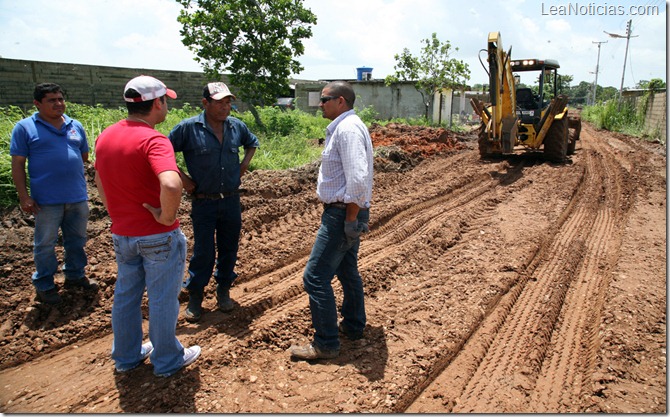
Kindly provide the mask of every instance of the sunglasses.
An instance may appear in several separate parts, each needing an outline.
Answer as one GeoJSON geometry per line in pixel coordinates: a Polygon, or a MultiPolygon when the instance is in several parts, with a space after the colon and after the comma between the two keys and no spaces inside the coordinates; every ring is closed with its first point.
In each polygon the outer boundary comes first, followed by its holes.
{"type": "Polygon", "coordinates": [[[323,104],[333,99],[339,98],[339,95],[338,97],[334,96],[323,96],[321,97],[320,98],[320,102],[323,104]]]}

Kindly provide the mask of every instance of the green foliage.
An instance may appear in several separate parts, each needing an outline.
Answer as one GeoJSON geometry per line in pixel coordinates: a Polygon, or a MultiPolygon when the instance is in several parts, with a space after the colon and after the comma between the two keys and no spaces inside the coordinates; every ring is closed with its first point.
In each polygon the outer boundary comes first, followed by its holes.
{"type": "Polygon", "coordinates": [[[91,155],[93,154],[95,138],[107,127],[126,117],[127,113],[126,108],[108,109],[104,108],[99,104],[94,107],[86,105],[68,102],[66,106],[66,114],[72,118],[78,120],[83,125],[88,138],[91,155]]]}
{"type": "Polygon", "coordinates": [[[634,105],[630,101],[625,101],[620,104],[615,100],[611,100],[606,103],[592,106],[588,106],[583,109],[581,114],[582,118],[594,124],[595,128],[621,132],[634,136],[641,136],[644,119],[636,110],[634,105]]]}
{"type": "Polygon", "coordinates": [[[666,89],[666,83],[661,79],[655,78],[649,81],[645,80],[641,80],[637,83],[636,88],[641,89],[647,89],[652,92],[656,92],[661,90],[666,89]]]}
{"type": "MultiPolygon", "coordinates": [[[[556,81],[557,85],[556,89],[557,95],[565,94],[572,98],[571,93],[571,89],[570,84],[573,80],[573,76],[569,75],[563,75],[557,74],[556,81]]],[[[554,79],[553,74],[550,76],[545,78],[543,85],[543,96],[545,100],[549,99],[554,98],[554,79]]],[[[539,95],[539,77],[535,81],[531,89],[534,93],[539,95]]]]}
{"type": "Polygon", "coordinates": [[[360,117],[363,122],[369,125],[371,123],[376,121],[379,114],[374,108],[374,106],[370,105],[360,109],[356,108],[355,110],[356,114],[360,117]]]}
{"type": "Polygon", "coordinates": [[[411,126],[436,127],[436,125],[426,118],[422,116],[421,117],[411,118],[395,118],[387,120],[375,120],[371,122],[365,122],[369,126],[372,122],[381,126],[385,126],[389,124],[405,124],[411,126]]]}
{"type": "Polygon", "coordinates": [[[298,74],[304,69],[294,57],[304,54],[302,40],[312,37],[311,25],[316,23],[316,17],[310,10],[303,8],[302,0],[177,0],[183,7],[177,20],[182,24],[181,35],[183,44],[196,54],[196,61],[202,64],[208,77],[218,80],[223,72],[230,73],[230,83],[240,89],[236,95],[253,106],[269,105],[288,88],[290,74],[298,74]]]}
{"type": "MultiPolygon", "coordinates": [[[[386,85],[391,85],[400,81],[415,81],[415,87],[422,95],[426,109],[426,117],[435,92],[441,89],[463,87],[470,77],[470,71],[468,65],[463,61],[450,58],[452,47],[450,41],[441,42],[437,37],[435,32],[430,39],[421,40],[424,45],[419,56],[413,56],[406,47],[401,54],[395,54],[396,65],[394,66],[395,74],[387,76],[385,80],[386,85]]],[[[458,52],[458,47],[453,49],[458,52]]]]}
{"type": "Polygon", "coordinates": [[[618,95],[618,89],[612,86],[608,87],[604,87],[597,86],[596,95],[596,102],[604,103],[615,99],[618,95]]]}
{"type": "Polygon", "coordinates": [[[0,207],[4,208],[18,204],[18,199],[11,174],[11,157],[9,153],[9,149],[11,140],[11,133],[15,124],[22,119],[30,115],[20,108],[16,106],[11,106],[7,107],[0,107],[0,207]]]}
{"type": "Polygon", "coordinates": [[[576,86],[569,88],[566,94],[574,101],[588,103],[592,95],[592,90],[593,84],[583,81],[576,86]]]}

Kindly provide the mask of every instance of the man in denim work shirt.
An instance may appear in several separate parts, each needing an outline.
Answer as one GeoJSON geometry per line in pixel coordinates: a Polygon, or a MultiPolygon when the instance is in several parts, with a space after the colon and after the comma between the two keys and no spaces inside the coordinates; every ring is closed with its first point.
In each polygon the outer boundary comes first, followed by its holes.
{"type": "Polygon", "coordinates": [[[237,276],[234,269],[236,263],[241,227],[241,209],[239,191],[242,176],[248,168],[259,142],[257,138],[241,120],[230,116],[232,101],[235,97],[224,83],[216,82],[204,86],[202,103],[205,110],[197,116],[184,120],[174,127],[169,136],[175,152],[182,152],[189,175],[180,171],[185,190],[192,195],[191,215],[194,237],[194,247],[188,270],[189,276],[185,285],[189,293],[189,301],[185,314],[186,321],[195,322],[201,318],[204,290],[210,279],[216,261],[215,277],[218,308],[226,313],[234,309],[234,304],[230,296],[230,288],[237,276]],[[239,156],[240,147],[244,147],[244,157],[241,163],[239,156]]]}
{"type": "Polygon", "coordinates": [[[353,111],[355,96],[352,86],[345,81],[334,81],[323,87],[320,104],[324,117],[333,121],[327,127],[325,144],[317,184],[317,195],[324,204],[324,209],[314,245],[303,276],[304,287],[309,296],[312,324],[315,330],[313,342],[303,346],[291,346],[290,353],[293,358],[304,360],[335,358],[339,355],[340,345],[338,330],[351,340],[361,339],[366,323],[363,284],[357,266],[360,235],[368,231],[369,212],[373,183],[373,147],[367,127],[353,111]],[[336,274],[341,284],[343,293],[341,312],[343,319],[338,325],[337,307],[331,282],[336,274]]]}

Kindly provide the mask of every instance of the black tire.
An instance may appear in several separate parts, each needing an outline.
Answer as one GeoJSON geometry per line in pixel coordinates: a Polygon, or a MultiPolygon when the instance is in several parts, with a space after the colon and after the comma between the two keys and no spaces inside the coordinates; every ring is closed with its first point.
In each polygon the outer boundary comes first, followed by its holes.
{"type": "Polygon", "coordinates": [[[579,140],[581,129],[581,118],[578,116],[571,116],[568,118],[568,122],[569,140],[567,150],[567,155],[571,155],[575,153],[576,141],[579,140]]]}
{"type": "Polygon", "coordinates": [[[488,144],[488,135],[486,131],[486,126],[482,123],[479,130],[478,139],[479,152],[482,159],[487,158],[491,156],[491,152],[490,147],[488,144]]]}
{"type": "Polygon", "coordinates": [[[544,154],[546,159],[553,162],[564,162],[567,155],[569,138],[568,137],[568,120],[567,115],[565,115],[561,120],[554,119],[544,140],[544,154]]]}

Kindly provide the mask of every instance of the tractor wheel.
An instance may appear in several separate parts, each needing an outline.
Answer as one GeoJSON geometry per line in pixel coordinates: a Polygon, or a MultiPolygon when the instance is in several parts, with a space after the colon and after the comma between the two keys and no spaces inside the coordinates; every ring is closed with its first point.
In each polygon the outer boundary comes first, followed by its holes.
{"type": "Polygon", "coordinates": [[[482,123],[479,130],[478,137],[478,144],[479,148],[480,158],[484,159],[491,156],[491,152],[490,147],[488,143],[488,135],[486,131],[486,126],[482,123]]]}
{"type": "Polygon", "coordinates": [[[580,139],[581,125],[581,118],[578,116],[571,116],[568,118],[568,122],[569,140],[567,150],[567,155],[571,155],[574,154],[576,146],[576,141],[580,139]]]}
{"type": "Polygon", "coordinates": [[[553,162],[564,162],[566,158],[569,138],[568,137],[568,118],[565,116],[559,120],[554,119],[550,127],[544,140],[544,152],[545,158],[553,162]]]}

